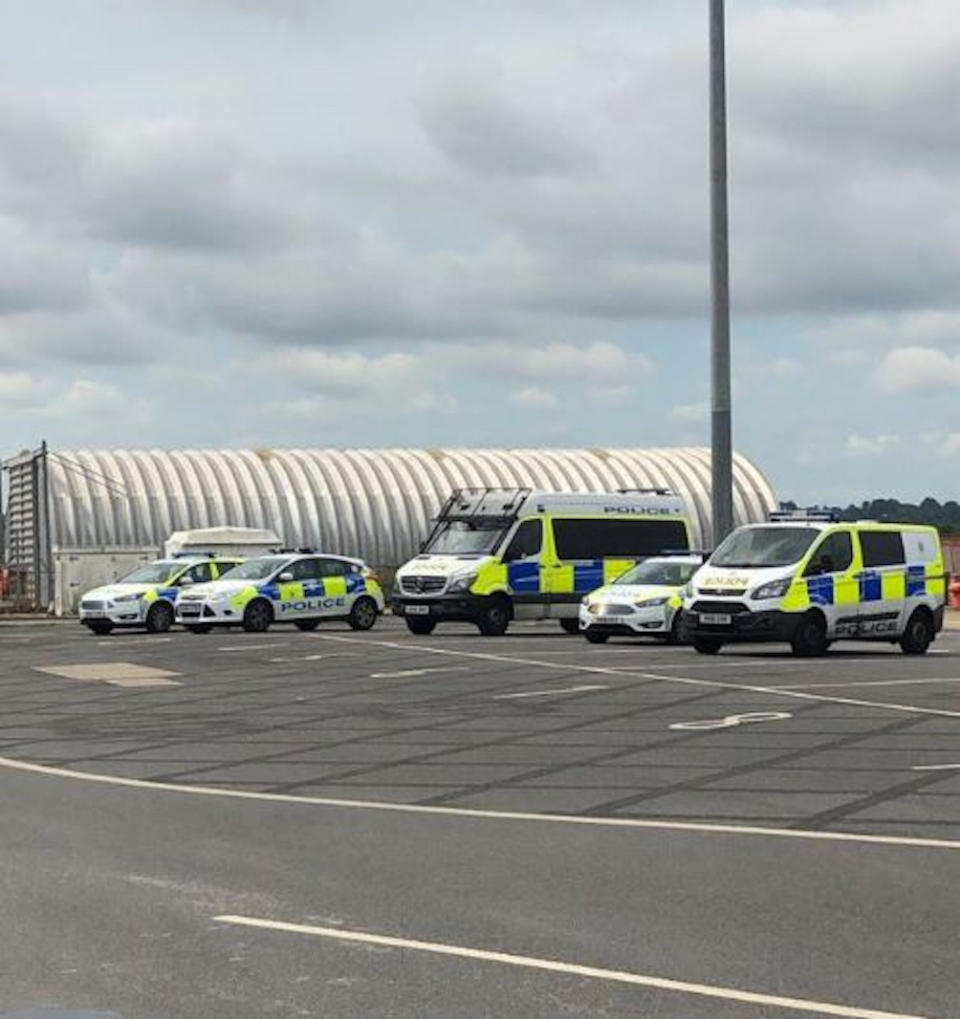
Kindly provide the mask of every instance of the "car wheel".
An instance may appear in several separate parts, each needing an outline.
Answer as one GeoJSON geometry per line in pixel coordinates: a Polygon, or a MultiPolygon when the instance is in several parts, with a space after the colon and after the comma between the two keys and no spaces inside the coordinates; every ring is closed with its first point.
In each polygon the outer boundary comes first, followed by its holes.
{"type": "Polygon", "coordinates": [[[86,625],[88,625],[93,634],[100,636],[108,635],[113,629],[113,625],[108,622],[91,622],[86,625]]]}
{"type": "Polygon", "coordinates": [[[935,637],[932,619],[929,612],[924,609],[916,609],[910,618],[906,628],[899,642],[901,649],[905,654],[920,655],[925,654],[935,637]]]}
{"type": "Polygon", "coordinates": [[[148,633],[163,633],[168,632],[174,621],[174,611],[171,605],[165,601],[158,601],[153,604],[149,610],[146,617],[145,626],[148,633]]]}
{"type": "Polygon", "coordinates": [[[715,655],[722,649],[724,641],[720,638],[707,636],[708,637],[693,637],[690,642],[696,651],[701,654],[710,655],[715,655]]]}
{"type": "Polygon", "coordinates": [[[436,626],[436,622],[432,619],[420,617],[405,617],[406,626],[413,635],[423,636],[431,634],[436,626]]]}
{"type": "Polygon", "coordinates": [[[507,631],[510,620],[510,611],[509,604],[503,597],[492,597],[482,610],[477,622],[478,628],[483,636],[501,636],[507,631]]]}
{"type": "Polygon", "coordinates": [[[671,628],[666,638],[668,644],[674,646],[683,645],[688,643],[685,621],[684,620],[682,610],[677,610],[674,615],[671,628]]]}
{"type": "Polygon", "coordinates": [[[588,629],[582,632],[587,641],[593,644],[599,644],[606,643],[608,640],[610,635],[608,633],[598,632],[588,629]]]}
{"type": "Polygon", "coordinates": [[[375,625],[378,615],[377,605],[371,597],[361,597],[355,601],[348,618],[351,629],[358,631],[365,631],[370,629],[375,625]]]}
{"type": "Polygon", "coordinates": [[[579,620],[577,619],[564,618],[559,621],[561,629],[567,634],[572,635],[577,635],[579,632],[579,620]]]}
{"type": "Polygon", "coordinates": [[[801,616],[791,641],[791,646],[794,654],[801,657],[817,657],[826,653],[828,643],[825,619],[821,613],[814,611],[801,616]]]}
{"type": "Polygon", "coordinates": [[[261,633],[267,631],[273,621],[273,613],[270,604],[261,598],[250,603],[245,610],[243,618],[243,627],[246,632],[261,633]]]}
{"type": "Polygon", "coordinates": [[[307,620],[298,620],[294,622],[297,629],[307,632],[316,630],[321,620],[315,619],[311,619],[307,620]]]}

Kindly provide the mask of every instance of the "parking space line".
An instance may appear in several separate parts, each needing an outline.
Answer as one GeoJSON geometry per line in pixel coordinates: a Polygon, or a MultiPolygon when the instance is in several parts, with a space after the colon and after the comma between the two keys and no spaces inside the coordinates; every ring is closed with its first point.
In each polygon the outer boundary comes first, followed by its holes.
{"type": "Polygon", "coordinates": [[[524,692],[505,694],[495,696],[491,699],[514,699],[533,698],[554,695],[575,693],[609,689],[609,687],[604,685],[582,685],[567,688],[524,692]]]}
{"type": "Polygon", "coordinates": [[[891,1012],[744,990],[716,985],[709,985],[561,961],[423,940],[235,915],[220,915],[212,918],[221,923],[348,942],[427,953],[575,976],[642,987],[692,996],[850,1019],[923,1019],[920,1015],[891,1012]]]}
{"type": "Polygon", "coordinates": [[[456,671],[467,671],[467,666],[451,666],[445,667],[410,669],[397,671],[374,673],[369,677],[375,679],[398,678],[406,678],[438,673],[446,673],[456,671]]]}
{"type": "Polygon", "coordinates": [[[862,687],[935,684],[960,683],[960,678],[956,677],[942,678],[901,679],[857,682],[856,681],[833,683],[796,684],[776,688],[783,690],[806,690],[822,688],[862,687]]]}
{"type": "Polygon", "coordinates": [[[783,838],[805,841],[830,842],[938,850],[960,851],[960,840],[866,834],[854,832],[809,830],[732,824],[540,813],[426,805],[384,801],[353,800],[180,784],[79,771],[0,757],[0,767],[44,776],[151,791],[175,793],[185,795],[347,809],[444,816],[486,820],[612,828],[783,838]]]}

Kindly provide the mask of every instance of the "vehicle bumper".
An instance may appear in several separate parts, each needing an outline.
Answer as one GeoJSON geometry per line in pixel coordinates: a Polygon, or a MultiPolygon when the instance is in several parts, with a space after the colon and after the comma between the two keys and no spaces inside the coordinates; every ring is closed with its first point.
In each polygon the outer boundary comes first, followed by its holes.
{"type": "Polygon", "coordinates": [[[731,623],[727,625],[707,624],[701,621],[701,613],[691,609],[684,612],[686,631],[689,637],[715,637],[730,642],[742,641],[747,642],[775,641],[780,642],[790,641],[794,634],[800,617],[799,613],[788,613],[778,610],[731,613],[731,623]]]}
{"type": "Polygon", "coordinates": [[[619,614],[608,616],[588,612],[585,606],[579,608],[579,624],[581,632],[589,630],[594,633],[613,635],[663,635],[669,633],[672,620],[664,610],[658,607],[650,609],[638,610],[629,614],[619,614]]]}
{"type": "Polygon", "coordinates": [[[192,603],[187,607],[179,602],[176,607],[176,623],[186,626],[195,625],[237,625],[243,622],[243,610],[238,610],[228,604],[211,604],[206,602],[192,603]]]}
{"type": "Polygon", "coordinates": [[[425,619],[455,621],[474,621],[479,617],[488,601],[486,597],[466,592],[425,597],[392,596],[390,604],[393,615],[414,619],[425,619]]]}
{"type": "Polygon", "coordinates": [[[97,624],[108,624],[115,627],[128,626],[134,627],[144,625],[143,603],[140,601],[118,606],[114,605],[102,610],[79,610],[79,621],[82,625],[89,626],[97,624]]]}

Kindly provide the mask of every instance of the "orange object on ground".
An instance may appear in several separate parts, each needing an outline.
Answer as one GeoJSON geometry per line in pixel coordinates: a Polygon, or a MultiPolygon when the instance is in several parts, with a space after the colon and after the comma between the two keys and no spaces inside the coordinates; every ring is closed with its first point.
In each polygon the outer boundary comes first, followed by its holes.
{"type": "Polygon", "coordinates": [[[960,578],[952,582],[949,586],[949,597],[948,599],[950,607],[956,609],[960,609],[960,578]]]}

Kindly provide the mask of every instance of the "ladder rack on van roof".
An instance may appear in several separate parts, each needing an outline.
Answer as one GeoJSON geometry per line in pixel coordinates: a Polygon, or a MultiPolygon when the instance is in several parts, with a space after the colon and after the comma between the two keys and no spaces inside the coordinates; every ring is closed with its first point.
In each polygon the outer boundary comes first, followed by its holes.
{"type": "Polygon", "coordinates": [[[675,496],[678,494],[671,489],[666,487],[630,487],[628,488],[620,488],[616,489],[617,494],[622,494],[626,495],[635,494],[650,494],[662,496],[675,496]]]}
{"type": "Polygon", "coordinates": [[[525,501],[532,493],[532,489],[524,487],[465,487],[454,490],[437,515],[437,521],[458,520],[467,520],[477,518],[485,518],[509,521],[515,519],[525,501]]]}

